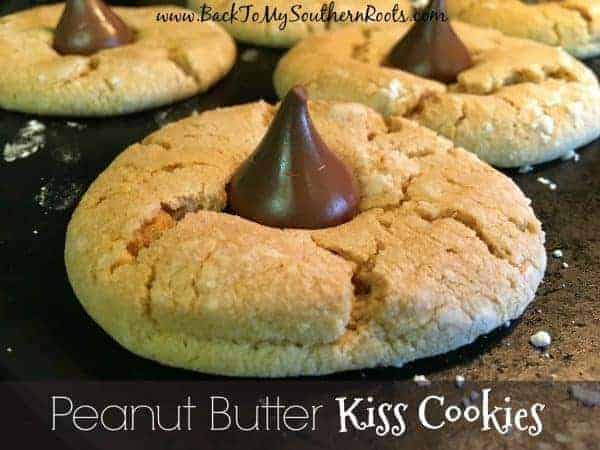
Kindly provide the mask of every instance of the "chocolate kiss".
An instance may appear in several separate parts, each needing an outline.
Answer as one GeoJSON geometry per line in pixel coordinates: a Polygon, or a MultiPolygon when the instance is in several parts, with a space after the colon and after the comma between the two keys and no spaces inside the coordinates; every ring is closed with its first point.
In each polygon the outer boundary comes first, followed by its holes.
{"type": "Polygon", "coordinates": [[[61,54],[73,54],[88,55],[100,50],[127,44],[133,42],[134,34],[124,22],[101,0],[67,0],[66,5],[55,31],[53,47],[61,54]]]}
{"type": "MultiPolygon", "coordinates": [[[[433,20],[427,20],[417,21],[403,38],[395,46],[387,56],[384,65],[397,68],[423,77],[437,80],[444,83],[452,83],[456,81],[458,74],[472,66],[472,61],[468,50],[453,29],[449,21],[433,20]]],[[[433,17],[437,14],[444,13],[448,17],[445,0],[432,0],[429,5],[420,12],[428,17],[433,17]]]]}
{"type": "Polygon", "coordinates": [[[262,224],[274,227],[315,229],[335,226],[351,220],[358,212],[359,194],[357,184],[350,170],[326,145],[315,128],[308,112],[306,91],[301,87],[294,87],[283,101],[265,136],[254,152],[240,167],[233,176],[228,191],[230,212],[262,224]]]}

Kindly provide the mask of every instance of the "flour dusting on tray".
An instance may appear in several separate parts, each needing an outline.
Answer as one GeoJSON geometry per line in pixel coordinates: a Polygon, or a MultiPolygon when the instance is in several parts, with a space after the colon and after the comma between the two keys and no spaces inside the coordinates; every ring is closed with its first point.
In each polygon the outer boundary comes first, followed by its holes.
{"type": "Polygon", "coordinates": [[[74,182],[62,183],[58,183],[54,180],[52,180],[41,186],[39,193],[36,195],[35,199],[39,206],[48,211],[51,210],[65,210],[75,204],[83,190],[83,186],[74,182]]]}
{"type": "Polygon", "coordinates": [[[13,141],[5,144],[3,152],[4,160],[7,162],[12,162],[18,159],[24,159],[35,153],[45,145],[46,139],[44,132],[46,128],[44,124],[36,120],[30,120],[25,126],[18,131],[13,141]]]}

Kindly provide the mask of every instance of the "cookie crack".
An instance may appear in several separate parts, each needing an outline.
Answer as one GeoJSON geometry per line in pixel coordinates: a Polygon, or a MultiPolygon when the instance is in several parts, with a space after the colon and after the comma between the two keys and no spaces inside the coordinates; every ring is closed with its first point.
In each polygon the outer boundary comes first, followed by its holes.
{"type": "MultiPolygon", "coordinates": [[[[481,207],[488,211],[498,213],[506,220],[511,223],[521,232],[537,235],[537,230],[534,223],[528,220],[524,222],[519,221],[517,218],[508,215],[500,209],[494,208],[490,206],[476,196],[473,196],[469,198],[481,207]]],[[[470,191],[475,189],[471,186],[463,183],[451,177],[446,176],[446,181],[463,189],[470,191]]]]}
{"type": "MultiPolygon", "coordinates": [[[[452,286],[468,287],[474,284],[469,283],[469,279],[465,274],[453,272],[461,279],[450,279],[444,274],[431,273],[439,283],[443,285],[457,298],[458,298],[452,286]]],[[[434,235],[428,235],[427,237],[441,246],[448,253],[456,255],[463,260],[469,260],[468,255],[451,246],[446,245],[448,244],[434,235]]],[[[486,298],[499,306],[503,306],[503,303],[496,297],[484,295],[479,288],[477,293],[481,296],[486,298]]],[[[506,277],[512,288],[515,288],[516,284],[515,280],[509,277],[506,277]]],[[[472,319],[474,318],[469,311],[465,310],[463,311],[472,319]]],[[[411,228],[418,234],[419,230],[407,224],[411,228]]],[[[464,226],[471,229],[472,228],[466,226],[463,222],[459,222],[464,226]]],[[[504,262],[508,262],[504,259],[500,258],[504,262]]]]}
{"type": "MultiPolygon", "coordinates": [[[[346,331],[356,331],[361,324],[365,324],[371,321],[364,313],[366,307],[371,304],[379,298],[375,284],[371,278],[376,261],[380,254],[385,248],[385,240],[375,237],[376,245],[375,250],[365,259],[358,257],[354,257],[348,253],[341,250],[331,248],[318,242],[315,237],[311,235],[311,239],[316,246],[321,249],[352,264],[352,275],[350,280],[354,288],[354,293],[349,321],[346,325],[346,331]]],[[[382,229],[389,234],[386,228],[382,229]]]]}
{"type": "MultiPolygon", "coordinates": [[[[63,86],[76,82],[90,76],[90,75],[98,70],[100,66],[100,59],[97,57],[91,57],[86,60],[86,66],[78,73],[70,78],[57,82],[63,86]]],[[[103,79],[104,83],[107,80],[103,79]]]]}
{"type": "Polygon", "coordinates": [[[156,280],[156,267],[154,262],[148,266],[150,271],[149,275],[144,284],[145,290],[145,294],[142,300],[141,304],[142,316],[147,318],[153,325],[153,326],[158,327],[158,324],[152,313],[152,302],[151,295],[154,284],[156,280]]]}
{"type": "Polygon", "coordinates": [[[175,48],[167,49],[167,59],[175,65],[181,73],[183,73],[186,77],[191,78],[196,86],[202,85],[202,81],[198,73],[192,66],[188,58],[184,55],[179,53],[179,50],[175,48]]]}
{"type": "MultiPolygon", "coordinates": [[[[414,120],[413,118],[424,110],[425,104],[426,101],[443,93],[442,92],[424,91],[418,97],[417,101],[413,105],[409,106],[405,113],[402,116],[410,120],[414,120]]],[[[444,95],[448,92],[443,92],[444,95]]]]}
{"type": "Polygon", "coordinates": [[[552,28],[552,33],[553,31],[555,42],[551,45],[561,45],[562,43],[562,35],[559,30],[558,27],[559,27],[559,23],[555,20],[543,9],[536,8],[536,12],[540,13],[550,24],[552,28]]]}
{"type": "Polygon", "coordinates": [[[558,5],[563,9],[577,13],[587,25],[588,37],[591,39],[593,35],[593,29],[592,18],[585,9],[576,5],[570,5],[562,3],[558,5]]]}
{"type": "Polygon", "coordinates": [[[461,114],[457,118],[453,126],[455,133],[459,130],[458,129],[463,123],[467,118],[466,106],[466,102],[462,101],[461,104],[461,114]]]}
{"type": "MultiPolygon", "coordinates": [[[[514,110],[516,114],[520,113],[521,111],[521,107],[509,98],[502,96],[497,96],[498,99],[503,102],[514,110]]],[[[512,122],[515,123],[515,121],[512,122]]]]}
{"type": "Polygon", "coordinates": [[[170,142],[151,135],[152,136],[149,136],[153,138],[150,142],[149,138],[144,139],[140,144],[140,145],[145,146],[157,146],[162,148],[163,150],[168,151],[172,149],[173,148],[170,142]]]}
{"type": "MultiPolygon", "coordinates": [[[[165,173],[172,173],[177,171],[191,168],[196,167],[208,167],[216,169],[220,169],[220,167],[216,165],[201,161],[190,161],[188,162],[175,162],[171,163],[149,170],[144,170],[144,174],[152,176],[162,172],[165,173]]],[[[124,167],[139,169],[139,167],[132,165],[128,165],[124,167]]]]}
{"type": "MultiPolygon", "coordinates": [[[[385,240],[375,236],[376,248],[365,260],[353,257],[349,253],[339,250],[335,250],[321,244],[311,235],[311,239],[316,246],[324,250],[353,264],[353,274],[351,278],[351,282],[354,287],[354,295],[351,313],[351,322],[346,326],[347,330],[355,330],[362,323],[374,322],[370,319],[366,320],[361,315],[363,306],[379,299],[382,293],[378,294],[372,279],[373,271],[380,253],[384,250],[386,245],[385,240]]],[[[411,200],[408,193],[411,185],[421,174],[421,171],[410,175],[403,183],[402,188],[403,198],[396,204],[387,206],[386,208],[378,207],[367,208],[364,212],[375,209],[379,209],[388,212],[398,210],[407,202],[411,200]]],[[[386,222],[379,217],[375,217],[377,222],[386,236],[392,236],[391,228],[391,224],[386,222]]],[[[388,134],[391,128],[387,127],[388,134]]]]}
{"type": "Polygon", "coordinates": [[[505,253],[486,237],[478,222],[472,217],[457,210],[456,214],[452,214],[449,218],[458,222],[475,233],[475,235],[485,246],[490,254],[498,259],[505,261],[514,267],[518,268],[518,265],[513,264],[510,259],[506,257],[505,253]]]}
{"type": "MultiPolygon", "coordinates": [[[[193,277],[191,281],[191,287],[194,295],[193,302],[190,309],[192,309],[198,305],[201,297],[201,293],[199,292],[198,287],[195,281],[197,277],[193,277]]],[[[200,273],[203,269],[206,264],[217,250],[218,249],[214,248],[208,251],[208,252],[201,260],[196,262],[198,267],[198,273],[200,273]]]]}
{"type": "Polygon", "coordinates": [[[180,170],[196,167],[203,167],[218,168],[218,166],[203,162],[195,162],[197,161],[189,163],[174,163],[163,166],[156,171],[152,171],[152,174],[159,172],[164,172],[171,173],[180,170]]]}
{"type": "Polygon", "coordinates": [[[353,45],[351,50],[351,54],[350,58],[356,61],[363,63],[368,63],[368,58],[364,54],[368,52],[368,49],[371,43],[373,30],[366,28],[361,29],[361,34],[362,42],[353,45]]]}
{"type": "Polygon", "coordinates": [[[159,212],[152,217],[144,221],[142,225],[134,231],[132,236],[128,239],[117,239],[116,241],[125,241],[125,247],[128,257],[116,259],[109,267],[109,273],[112,274],[118,269],[123,266],[137,263],[139,255],[141,251],[149,248],[161,239],[164,234],[169,230],[173,228],[189,214],[197,213],[201,208],[201,202],[192,196],[189,196],[176,200],[178,206],[174,207],[162,201],[159,212]]]}
{"type": "Polygon", "coordinates": [[[463,211],[457,209],[449,208],[433,216],[419,209],[414,209],[415,213],[419,215],[420,218],[428,222],[433,223],[442,220],[448,219],[456,221],[472,231],[475,235],[484,245],[487,249],[490,255],[500,260],[502,260],[514,267],[520,269],[520,266],[515,264],[510,261],[510,249],[505,249],[503,250],[499,248],[485,236],[485,234],[477,220],[473,217],[463,211]]]}
{"type": "Polygon", "coordinates": [[[141,250],[148,248],[162,237],[164,233],[174,227],[189,214],[194,213],[200,210],[200,201],[196,198],[192,196],[188,196],[176,201],[179,206],[175,207],[163,202],[159,211],[156,215],[146,221],[134,232],[133,236],[126,245],[127,250],[134,260],[137,258],[141,250]]]}
{"type": "Polygon", "coordinates": [[[509,87],[522,85],[531,83],[539,85],[549,81],[560,81],[566,83],[582,82],[576,75],[570,72],[564,67],[560,66],[545,66],[541,67],[541,78],[538,73],[531,73],[530,68],[516,68],[501,79],[496,81],[495,85],[488,90],[482,91],[470,88],[460,83],[448,93],[453,94],[470,94],[485,97],[494,96],[504,89],[509,87]]]}

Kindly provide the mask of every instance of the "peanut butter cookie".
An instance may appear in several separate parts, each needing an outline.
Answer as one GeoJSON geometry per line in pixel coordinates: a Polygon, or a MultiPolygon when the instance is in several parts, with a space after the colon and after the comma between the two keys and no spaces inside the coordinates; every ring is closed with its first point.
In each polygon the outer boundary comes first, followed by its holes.
{"type": "Polygon", "coordinates": [[[222,28],[214,23],[162,22],[157,19],[159,14],[180,13],[186,10],[172,6],[139,8],[113,8],[135,34],[134,43],[102,50],[88,56],[59,54],[52,46],[54,31],[65,5],[59,4],[30,9],[0,18],[0,108],[36,114],[64,116],[108,116],[134,112],[174,102],[207,90],[227,73],[234,63],[236,52],[234,42],[222,28]]]}
{"type": "Polygon", "coordinates": [[[495,28],[511,36],[526,38],[538,41],[547,45],[560,46],[576,57],[587,58],[600,55],[600,0],[530,0],[526,1],[518,0],[447,0],[448,8],[452,18],[484,27],[495,28]]]}
{"type": "Polygon", "coordinates": [[[559,48],[547,46],[530,40],[508,37],[495,30],[480,28],[454,21],[452,25],[470,52],[474,65],[460,73],[456,83],[447,85],[380,64],[390,50],[410,28],[410,23],[370,27],[352,26],[306,39],[285,55],[280,62],[274,76],[275,88],[281,97],[294,85],[304,84],[313,99],[362,102],[389,117],[400,115],[411,119],[438,132],[492,164],[501,167],[516,167],[545,162],[562,156],[574,149],[592,141],[600,135],[600,90],[597,79],[591,70],[559,48]]]}
{"type": "Polygon", "coordinates": [[[69,279],[80,302],[93,319],[122,345],[135,353],[168,365],[217,374],[266,377],[321,374],[377,366],[395,366],[455,349],[521,315],[532,300],[545,270],[544,234],[528,200],[511,180],[434,132],[398,116],[387,120],[371,109],[359,104],[316,101],[309,103],[310,114],[323,140],[352,171],[360,190],[359,214],[350,221],[335,227],[313,230],[271,228],[227,213],[227,186],[234,172],[259,144],[276,111],[274,106],[261,102],[210,111],[169,125],[124,151],[94,182],[75,211],[67,230],[65,258],[69,279]]]}

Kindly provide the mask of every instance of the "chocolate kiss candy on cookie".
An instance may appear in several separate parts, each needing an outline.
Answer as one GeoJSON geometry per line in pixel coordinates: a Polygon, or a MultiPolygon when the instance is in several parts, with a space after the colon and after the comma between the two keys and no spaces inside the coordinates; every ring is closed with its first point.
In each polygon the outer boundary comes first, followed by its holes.
{"type": "Polygon", "coordinates": [[[472,66],[472,61],[468,50],[453,29],[449,21],[437,20],[436,15],[444,14],[447,19],[448,15],[444,0],[432,0],[428,6],[422,10],[421,14],[427,18],[433,17],[435,19],[417,21],[403,38],[395,46],[387,56],[384,65],[397,68],[427,78],[433,79],[445,83],[452,83],[456,81],[458,74],[472,66]]]}
{"type": "Polygon", "coordinates": [[[100,50],[127,44],[133,42],[134,35],[130,28],[101,0],[67,0],[66,5],[55,31],[53,47],[61,54],[71,54],[88,55],[100,50]]]}
{"type": "Polygon", "coordinates": [[[233,176],[228,188],[229,206],[230,212],[271,227],[315,229],[335,226],[351,220],[358,212],[359,194],[357,184],[350,170],[327,146],[315,128],[308,112],[307,93],[302,87],[297,86],[290,91],[284,99],[266,134],[254,152],[240,167],[233,176]]]}

